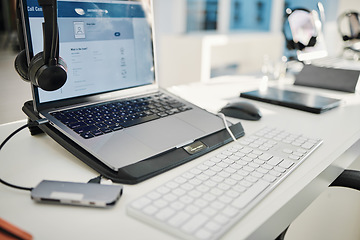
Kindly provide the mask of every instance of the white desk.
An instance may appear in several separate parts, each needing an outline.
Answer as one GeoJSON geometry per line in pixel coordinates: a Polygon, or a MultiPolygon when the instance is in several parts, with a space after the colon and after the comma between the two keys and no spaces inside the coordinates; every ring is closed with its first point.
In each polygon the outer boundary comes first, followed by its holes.
{"type": "MultiPolygon", "coordinates": [[[[346,168],[360,155],[360,95],[299,87],[290,86],[288,88],[295,88],[300,91],[318,92],[328,96],[343,98],[344,102],[341,107],[319,115],[259,102],[252,101],[263,112],[263,118],[256,122],[241,120],[247,135],[265,126],[272,126],[323,139],[324,143],[297,169],[264,200],[253,209],[250,213],[225,235],[222,239],[274,239],[300,213],[346,168]]],[[[215,151],[177,168],[136,185],[125,185],[123,195],[120,200],[112,209],[101,209],[60,205],[38,204],[31,200],[29,192],[12,189],[0,184],[0,217],[31,233],[37,239],[175,239],[172,236],[126,215],[126,205],[144,193],[192,167],[220,150],[215,151]]],[[[9,141],[0,154],[0,177],[14,184],[32,187],[43,179],[85,182],[98,174],[65,150],[46,135],[31,136],[25,129],[9,141]]],[[[238,96],[241,91],[252,90],[259,86],[260,80],[249,77],[224,78],[208,84],[195,83],[189,85],[173,87],[171,91],[211,111],[216,111],[228,101],[238,96]]],[[[11,123],[0,126],[0,139],[3,139],[26,121],[11,123]]]]}

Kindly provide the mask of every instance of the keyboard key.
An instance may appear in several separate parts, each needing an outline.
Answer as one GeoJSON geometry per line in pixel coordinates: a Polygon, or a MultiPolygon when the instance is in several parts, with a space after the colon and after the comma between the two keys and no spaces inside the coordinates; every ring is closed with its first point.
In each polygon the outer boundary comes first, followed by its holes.
{"type": "Polygon", "coordinates": [[[270,184],[264,181],[261,180],[256,183],[243,194],[235,200],[231,205],[237,208],[243,208],[248,204],[269,186],[270,186],[270,184]]]}
{"type": "Polygon", "coordinates": [[[81,122],[77,122],[69,124],[67,125],[72,129],[77,129],[78,128],[87,126],[88,125],[84,122],[80,121],[81,122]]]}
{"type": "Polygon", "coordinates": [[[300,158],[300,157],[293,154],[289,156],[290,159],[295,160],[299,160],[300,158]]]}
{"type": "Polygon", "coordinates": [[[221,227],[221,225],[213,221],[210,222],[205,225],[205,229],[212,232],[217,232],[221,227]]]}
{"type": "Polygon", "coordinates": [[[291,166],[295,163],[289,160],[283,160],[279,165],[279,167],[286,168],[287,169],[291,167],[291,166]]]}
{"type": "Polygon", "coordinates": [[[267,175],[266,175],[262,178],[265,180],[269,182],[273,182],[277,179],[275,176],[267,175]]]}
{"type": "Polygon", "coordinates": [[[309,142],[302,144],[301,147],[308,150],[309,149],[310,149],[315,145],[313,143],[309,142]]]}
{"type": "Polygon", "coordinates": [[[181,229],[188,233],[192,233],[196,230],[208,220],[208,217],[206,215],[202,214],[197,214],[199,215],[196,215],[191,219],[184,225],[183,225],[181,229]]]}
{"type": "Polygon", "coordinates": [[[90,133],[81,133],[80,136],[81,136],[85,139],[89,139],[94,137],[94,135],[90,133]]]}
{"type": "Polygon", "coordinates": [[[157,219],[158,217],[158,219],[163,221],[168,219],[169,218],[174,214],[175,214],[175,210],[172,209],[168,207],[169,208],[165,208],[159,211],[155,216],[157,219]]]}
{"type": "Polygon", "coordinates": [[[112,131],[110,128],[106,127],[103,128],[100,128],[100,132],[101,131],[106,134],[107,133],[113,132],[112,131]]]}
{"type": "Polygon", "coordinates": [[[104,134],[100,129],[95,129],[97,130],[91,131],[91,134],[95,135],[93,136],[98,136],[104,134]]]}
{"type": "Polygon", "coordinates": [[[272,158],[273,156],[271,154],[265,153],[260,156],[259,157],[260,160],[262,160],[266,161],[272,158]]]}
{"type": "Polygon", "coordinates": [[[177,214],[170,219],[169,220],[169,224],[174,227],[178,227],[180,226],[188,220],[191,216],[191,215],[185,212],[178,212],[177,214]]]}
{"type": "Polygon", "coordinates": [[[267,164],[271,164],[270,165],[274,166],[278,165],[282,160],[283,162],[283,159],[279,157],[275,157],[271,158],[268,162],[267,160],[267,164]]]}
{"type": "Polygon", "coordinates": [[[79,127],[73,130],[76,132],[80,134],[83,133],[87,133],[98,129],[96,126],[92,125],[93,126],[87,126],[79,127]]]}
{"type": "Polygon", "coordinates": [[[291,149],[285,148],[287,149],[283,149],[283,152],[286,153],[290,154],[294,151],[291,149]]]}
{"type": "Polygon", "coordinates": [[[152,206],[148,206],[143,209],[144,213],[148,214],[146,215],[151,215],[157,212],[158,210],[157,208],[151,205],[152,206]]]}
{"type": "Polygon", "coordinates": [[[114,124],[107,127],[113,131],[117,131],[122,129],[123,127],[119,124],[114,124]]]}
{"type": "Polygon", "coordinates": [[[153,120],[160,118],[158,117],[160,116],[153,114],[155,115],[149,115],[145,117],[132,120],[127,121],[121,124],[124,127],[128,127],[143,123],[153,120]]]}
{"type": "Polygon", "coordinates": [[[137,209],[141,209],[145,206],[149,204],[151,201],[151,200],[145,197],[144,197],[142,198],[141,198],[137,200],[131,204],[132,206],[133,207],[137,209]]]}

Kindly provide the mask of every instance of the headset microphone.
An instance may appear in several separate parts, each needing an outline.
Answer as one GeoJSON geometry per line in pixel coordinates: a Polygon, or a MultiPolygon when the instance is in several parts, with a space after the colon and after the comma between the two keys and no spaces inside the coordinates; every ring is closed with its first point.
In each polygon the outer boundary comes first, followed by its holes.
{"type": "MultiPolygon", "coordinates": [[[[19,53],[15,60],[15,68],[23,80],[28,81],[46,91],[53,91],[62,87],[65,83],[67,78],[66,65],[65,63],[59,55],[59,36],[57,22],[57,5],[56,0],[38,0],[39,5],[42,7],[44,17],[43,28],[43,35],[44,47],[43,51],[35,55],[31,60],[29,64],[27,64],[26,51],[24,50],[19,53]]],[[[17,10],[19,11],[19,5],[17,10]]],[[[18,35],[21,37],[22,34],[18,35]]],[[[21,25],[21,20],[19,22],[21,25]]]]}

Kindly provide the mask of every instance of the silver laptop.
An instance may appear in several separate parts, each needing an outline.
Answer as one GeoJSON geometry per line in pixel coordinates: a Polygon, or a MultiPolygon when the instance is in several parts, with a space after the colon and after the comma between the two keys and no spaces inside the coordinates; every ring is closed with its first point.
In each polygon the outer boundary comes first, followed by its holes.
{"type": "MultiPolygon", "coordinates": [[[[53,126],[113,170],[135,163],[172,149],[182,147],[202,137],[225,128],[221,118],[179,98],[163,90],[158,88],[153,42],[153,33],[147,12],[139,1],[81,0],[66,1],[62,0],[58,2],[58,18],[60,41],[60,56],[66,61],[68,77],[64,86],[59,90],[48,92],[33,86],[34,106],[41,116],[47,118],[53,126]]],[[[27,48],[32,56],[42,50],[42,15],[36,0],[23,0],[27,11],[26,26],[27,48]]]]}

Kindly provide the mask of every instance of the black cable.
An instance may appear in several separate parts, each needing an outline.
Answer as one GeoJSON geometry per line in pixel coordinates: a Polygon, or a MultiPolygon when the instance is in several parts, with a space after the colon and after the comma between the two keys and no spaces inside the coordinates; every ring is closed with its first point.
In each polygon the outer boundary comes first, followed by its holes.
{"type": "Polygon", "coordinates": [[[89,180],[88,183],[93,183],[100,184],[101,182],[102,175],[100,175],[96,177],[89,180]]]}
{"type": "Polygon", "coordinates": [[[284,240],[285,238],[285,236],[289,228],[289,226],[275,239],[276,240],[284,240]]]}
{"type": "MultiPolygon", "coordinates": [[[[13,132],[2,142],[0,146],[0,151],[4,146],[11,138],[22,130],[29,127],[36,126],[37,126],[44,123],[48,122],[46,119],[45,121],[42,119],[38,121],[31,122],[20,127],[13,132]]],[[[33,188],[24,187],[20,186],[14,185],[5,181],[0,178],[0,183],[1,183],[9,187],[10,187],[22,190],[31,191],[33,188]]]]}
{"type": "MultiPolygon", "coordinates": [[[[0,145],[0,151],[11,138],[15,135],[21,131],[26,128],[36,127],[37,126],[48,122],[48,120],[46,119],[40,119],[36,121],[31,121],[24,125],[20,127],[10,134],[0,145]]],[[[0,183],[1,183],[9,187],[10,187],[21,190],[31,191],[34,189],[31,187],[25,187],[19,186],[9,183],[5,181],[0,178],[0,183]]],[[[88,183],[95,183],[99,184],[101,181],[102,175],[100,175],[90,180],[89,179],[88,183]]]]}
{"type": "MultiPolygon", "coordinates": [[[[359,190],[360,192],[360,171],[354,170],[345,169],[329,186],[330,187],[344,187],[352,189],[359,190]]],[[[283,240],[285,237],[285,235],[289,227],[288,225],[288,227],[274,240],[283,240]]]]}

